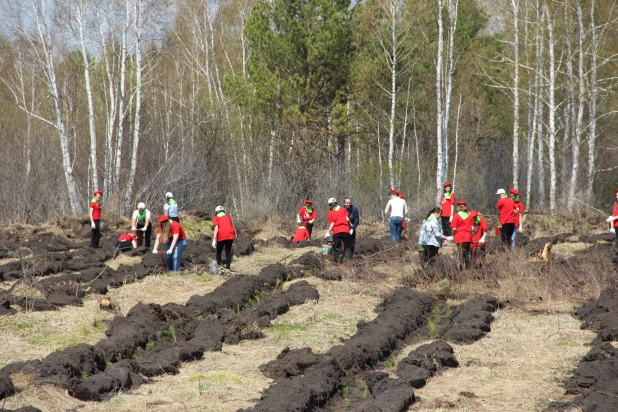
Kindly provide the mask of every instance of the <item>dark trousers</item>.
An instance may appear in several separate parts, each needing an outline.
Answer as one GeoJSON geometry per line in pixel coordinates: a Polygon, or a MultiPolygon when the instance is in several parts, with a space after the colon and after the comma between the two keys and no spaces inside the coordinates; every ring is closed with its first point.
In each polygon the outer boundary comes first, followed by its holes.
{"type": "Polygon", "coordinates": [[[482,268],[484,263],[485,253],[485,246],[478,248],[471,248],[470,251],[470,255],[472,262],[473,265],[478,266],[482,268]]]}
{"type": "Polygon", "coordinates": [[[348,261],[352,259],[354,252],[355,245],[356,239],[356,230],[354,230],[353,234],[348,236],[348,240],[346,245],[345,246],[345,254],[346,258],[348,261]],[[348,254],[348,250],[349,252],[349,257],[348,254]]]}
{"type": "Polygon", "coordinates": [[[438,255],[439,248],[437,246],[429,245],[423,245],[423,259],[424,263],[428,263],[434,258],[438,255]]]}
{"type": "Polygon", "coordinates": [[[314,224],[312,223],[308,223],[307,221],[307,228],[309,235],[310,239],[312,235],[312,231],[314,224]]]}
{"type": "Polygon", "coordinates": [[[505,247],[507,247],[510,251],[513,232],[515,228],[515,224],[513,223],[507,223],[502,225],[501,230],[501,240],[505,247]]]}
{"type": "Polygon", "coordinates": [[[460,270],[466,269],[470,267],[470,242],[466,242],[464,243],[457,243],[458,261],[460,270]]]}
{"type": "Polygon", "coordinates": [[[347,249],[346,245],[349,241],[349,233],[341,233],[333,234],[333,261],[339,264],[342,256],[342,250],[345,254],[345,259],[351,259],[349,247],[347,249]]]}
{"type": "Polygon", "coordinates": [[[450,216],[441,216],[442,229],[444,237],[445,236],[451,236],[452,234],[450,224],[450,216]]]}
{"type": "Polygon", "coordinates": [[[143,224],[137,223],[137,243],[138,247],[141,246],[145,246],[146,248],[150,248],[150,245],[152,233],[152,222],[149,222],[147,229],[145,232],[141,230],[144,226],[143,224]]]}
{"type": "Polygon", "coordinates": [[[101,233],[100,220],[94,220],[95,228],[92,229],[91,238],[91,245],[89,245],[93,248],[99,248],[99,244],[101,236],[101,233]]]}
{"type": "Polygon", "coordinates": [[[123,252],[127,252],[132,250],[132,242],[130,241],[124,240],[126,241],[121,241],[117,242],[117,248],[123,252]]]}
{"type": "Polygon", "coordinates": [[[225,254],[226,256],[225,265],[227,269],[231,269],[230,268],[232,257],[232,248],[233,240],[225,240],[223,241],[218,241],[216,247],[216,257],[217,265],[221,266],[222,260],[222,252],[225,247],[225,254]]]}

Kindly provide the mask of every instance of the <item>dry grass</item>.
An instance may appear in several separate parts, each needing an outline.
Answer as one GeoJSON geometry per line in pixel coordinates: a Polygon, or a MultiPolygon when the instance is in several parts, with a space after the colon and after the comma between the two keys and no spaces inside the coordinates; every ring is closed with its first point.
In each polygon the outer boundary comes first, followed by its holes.
{"type": "Polygon", "coordinates": [[[131,266],[139,263],[142,261],[142,257],[131,257],[120,252],[116,257],[110,260],[105,262],[106,265],[112,269],[117,270],[120,265],[122,264],[131,266]]]}
{"type": "MultiPolygon", "coordinates": [[[[588,350],[585,344],[594,338],[594,332],[579,329],[579,322],[567,313],[532,314],[517,307],[496,312],[496,320],[491,324],[492,331],[483,339],[472,345],[452,345],[461,367],[448,370],[430,380],[424,388],[414,392],[421,399],[409,409],[413,411],[476,411],[481,410],[513,412],[543,410],[550,401],[564,402],[573,398],[564,394],[561,383],[588,350]],[[459,394],[463,392],[472,392],[476,397],[470,398],[459,394]]],[[[570,305],[569,301],[546,306],[552,308],[561,307],[566,310],[570,305]]],[[[405,357],[410,350],[405,349],[397,359],[405,357]]]]}

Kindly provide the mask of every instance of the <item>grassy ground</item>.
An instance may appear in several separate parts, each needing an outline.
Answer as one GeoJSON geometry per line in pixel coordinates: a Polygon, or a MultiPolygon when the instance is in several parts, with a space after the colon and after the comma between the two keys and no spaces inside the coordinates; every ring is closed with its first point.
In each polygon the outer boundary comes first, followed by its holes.
{"type": "MultiPolygon", "coordinates": [[[[445,372],[431,379],[426,387],[415,392],[419,400],[410,409],[414,411],[522,411],[541,410],[550,400],[561,401],[568,400],[560,383],[588,349],[594,333],[578,329],[580,322],[571,315],[574,306],[598,292],[603,284],[587,287],[575,294],[570,288],[562,289],[559,280],[510,269],[504,275],[488,279],[471,274],[464,276],[457,282],[440,281],[421,285],[421,291],[446,294],[453,305],[482,293],[490,293],[511,303],[494,314],[496,318],[488,335],[473,345],[453,345],[461,367],[445,372]]],[[[374,310],[383,297],[405,283],[405,279],[417,268],[415,252],[410,251],[399,262],[379,263],[357,268],[341,267],[344,278],[341,282],[328,282],[315,278],[306,279],[320,292],[320,299],[292,308],[264,330],[265,339],[224,346],[222,352],[206,353],[201,361],[185,363],[178,374],[160,377],[130,393],[118,393],[110,401],[97,403],[79,401],[69,396],[63,389],[47,385],[32,385],[30,375],[13,375],[18,393],[5,401],[4,408],[33,405],[47,411],[62,411],[74,408],[85,411],[232,411],[253,405],[271,381],[260,373],[259,366],[275,358],[285,348],[311,347],[317,353],[324,352],[354,334],[358,320],[371,320],[377,315],[374,310]]],[[[68,307],[55,312],[24,313],[0,318],[0,366],[18,360],[42,358],[52,351],[83,342],[93,344],[103,338],[107,322],[115,315],[98,309],[98,296],[89,296],[82,307],[68,307]]],[[[188,273],[149,276],[139,282],[111,290],[108,295],[117,307],[116,313],[124,314],[139,301],[149,303],[186,302],[191,295],[209,293],[227,279],[219,276],[188,273]]],[[[290,250],[275,246],[259,247],[253,255],[233,260],[232,269],[237,273],[256,274],[265,266],[274,263],[287,263],[312,248],[290,250]]],[[[398,362],[420,343],[403,348],[389,363],[387,371],[394,373],[398,362]]],[[[567,256],[581,247],[576,242],[557,246],[553,252],[567,256]]],[[[257,238],[286,234],[276,228],[267,227],[257,238]]],[[[122,257],[109,265],[132,264],[130,258],[122,257]]],[[[503,264],[532,270],[518,261],[503,264]]],[[[379,231],[377,226],[365,230],[379,231]]],[[[539,232],[544,226],[537,222],[539,232]]]]}

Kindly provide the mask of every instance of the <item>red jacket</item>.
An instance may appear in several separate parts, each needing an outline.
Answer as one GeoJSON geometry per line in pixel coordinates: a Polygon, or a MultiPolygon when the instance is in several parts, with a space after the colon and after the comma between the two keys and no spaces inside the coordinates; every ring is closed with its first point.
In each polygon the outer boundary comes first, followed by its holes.
{"type": "Polygon", "coordinates": [[[215,226],[219,227],[216,241],[235,240],[235,229],[232,220],[228,215],[224,214],[221,216],[217,215],[213,220],[213,230],[215,226]]]}
{"type": "Polygon", "coordinates": [[[442,195],[441,206],[442,210],[441,211],[441,216],[446,217],[450,217],[451,215],[452,207],[455,203],[456,201],[456,197],[454,193],[451,193],[450,199],[446,199],[445,195],[444,194],[442,195]]]}
{"type": "Polygon", "coordinates": [[[515,219],[515,215],[514,211],[515,207],[514,201],[508,197],[501,197],[496,206],[499,211],[499,217],[500,225],[508,224],[511,223],[515,224],[516,220],[515,219]]]}
{"type": "Polygon", "coordinates": [[[454,215],[450,225],[451,228],[455,229],[454,240],[455,243],[468,243],[472,241],[472,227],[474,222],[469,213],[459,212],[454,215]],[[461,215],[463,214],[466,215],[465,218],[461,215]]]}
{"type": "Polygon", "coordinates": [[[315,220],[317,217],[317,215],[315,207],[311,207],[311,212],[307,211],[306,205],[301,207],[298,213],[298,214],[304,222],[305,221],[315,220]]]}
{"type": "MultiPolygon", "coordinates": [[[[182,240],[186,238],[186,234],[183,229],[179,222],[173,221],[169,221],[171,222],[170,235],[169,240],[168,238],[167,242],[172,242],[173,240],[173,235],[177,234],[179,235],[178,240],[182,240]]],[[[157,233],[161,235],[161,229],[159,226],[157,233]]],[[[162,242],[165,242],[165,239],[161,239],[162,242]]]]}
{"type": "Polygon", "coordinates": [[[292,243],[298,243],[310,239],[310,236],[308,231],[306,227],[298,227],[300,228],[296,229],[295,235],[293,239],[292,238],[292,243]]]}
{"type": "Polygon", "coordinates": [[[336,208],[328,212],[328,224],[334,223],[332,234],[345,233],[349,233],[350,229],[349,223],[347,217],[347,211],[344,207],[338,206],[336,208]]]}
{"type": "Polygon", "coordinates": [[[488,230],[488,226],[484,217],[479,216],[479,223],[473,222],[472,231],[472,239],[471,248],[479,248],[480,246],[479,241],[486,232],[488,230]]]}
{"type": "Polygon", "coordinates": [[[519,201],[514,201],[515,208],[519,209],[515,215],[515,228],[519,228],[521,224],[521,215],[524,213],[525,209],[523,202],[519,201]]]}

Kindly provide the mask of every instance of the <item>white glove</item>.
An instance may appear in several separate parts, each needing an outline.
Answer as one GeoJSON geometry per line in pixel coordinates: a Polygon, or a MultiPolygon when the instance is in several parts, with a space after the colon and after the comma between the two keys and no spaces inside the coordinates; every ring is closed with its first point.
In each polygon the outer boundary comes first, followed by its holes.
{"type": "Polygon", "coordinates": [[[324,237],[325,238],[327,238],[331,236],[331,235],[330,231],[327,231],[324,237]]]}
{"type": "Polygon", "coordinates": [[[93,222],[91,222],[91,225],[92,229],[96,229],[96,224],[93,222]]]}
{"type": "Polygon", "coordinates": [[[152,253],[154,254],[158,254],[158,253],[157,249],[153,249],[152,253]]]}
{"type": "Polygon", "coordinates": [[[102,230],[104,226],[103,222],[99,222],[101,223],[99,225],[101,230],[102,230]]]}
{"type": "Polygon", "coordinates": [[[517,230],[518,233],[523,233],[523,227],[520,226],[517,230]]]}
{"type": "Polygon", "coordinates": [[[449,219],[449,222],[452,222],[453,216],[451,215],[449,219]]]}
{"type": "Polygon", "coordinates": [[[136,231],[137,230],[135,226],[132,226],[131,229],[132,231],[136,231]]]}
{"type": "Polygon", "coordinates": [[[454,237],[452,236],[448,236],[446,240],[449,241],[453,241],[454,239],[454,237]]]}
{"type": "Polygon", "coordinates": [[[612,221],[616,220],[616,217],[612,216],[610,216],[606,219],[606,223],[610,223],[612,221]]]}
{"type": "Polygon", "coordinates": [[[615,228],[611,228],[610,231],[611,233],[615,233],[615,228]]]}
{"type": "Polygon", "coordinates": [[[311,220],[307,223],[312,224],[314,223],[314,219],[311,220]]]}
{"type": "Polygon", "coordinates": [[[166,253],[167,254],[172,254],[173,250],[173,248],[171,248],[167,250],[166,253]]]}
{"type": "Polygon", "coordinates": [[[484,234],[479,241],[479,244],[483,244],[486,243],[485,236],[484,234]]]}
{"type": "Polygon", "coordinates": [[[354,229],[350,229],[350,235],[353,235],[354,231],[354,229]]]}
{"type": "Polygon", "coordinates": [[[301,223],[301,219],[299,218],[297,218],[297,223],[300,224],[301,223]]]}
{"type": "Polygon", "coordinates": [[[216,248],[217,243],[216,239],[213,239],[212,243],[212,247],[215,248],[216,248]]]}
{"type": "Polygon", "coordinates": [[[145,227],[140,230],[144,232],[147,231],[147,227],[145,227]]]}

